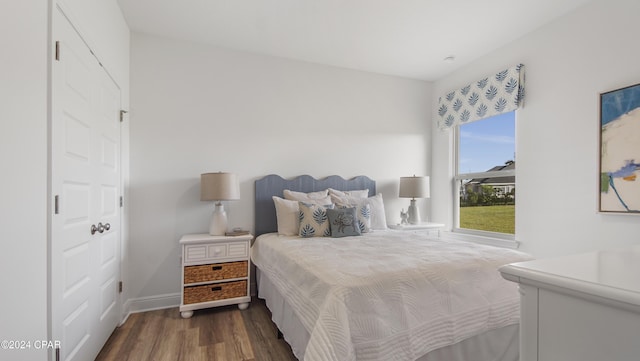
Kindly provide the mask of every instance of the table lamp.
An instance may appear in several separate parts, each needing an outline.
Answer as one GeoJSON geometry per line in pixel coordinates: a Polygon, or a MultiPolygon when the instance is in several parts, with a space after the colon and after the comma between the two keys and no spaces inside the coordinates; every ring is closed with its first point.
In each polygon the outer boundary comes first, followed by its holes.
{"type": "Polygon", "coordinates": [[[201,201],[216,201],[209,229],[209,235],[225,235],[227,228],[227,216],[221,201],[232,200],[236,200],[240,199],[239,184],[237,176],[232,173],[227,173],[220,172],[216,173],[207,173],[201,174],[201,201]]]}
{"type": "Polygon", "coordinates": [[[404,198],[412,198],[408,210],[408,222],[411,224],[419,224],[421,221],[418,207],[416,205],[416,198],[430,198],[430,184],[428,176],[414,176],[410,177],[400,177],[399,197],[404,198]]]}

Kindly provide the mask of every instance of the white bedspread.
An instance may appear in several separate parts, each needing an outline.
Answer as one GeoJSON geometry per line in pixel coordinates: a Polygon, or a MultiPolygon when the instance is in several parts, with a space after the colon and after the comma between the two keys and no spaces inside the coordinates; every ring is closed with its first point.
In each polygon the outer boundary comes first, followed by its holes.
{"type": "Polygon", "coordinates": [[[311,336],[304,354],[304,361],[395,360],[414,360],[434,349],[455,343],[488,330],[519,323],[519,297],[516,284],[502,279],[497,269],[504,264],[531,259],[527,254],[512,250],[459,241],[428,239],[423,235],[397,231],[376,231],[361,237],[329,238],[298,238],[270,234],[259,236],[252,248],[252,260],[269,278],[286,299],[311,336]]]}

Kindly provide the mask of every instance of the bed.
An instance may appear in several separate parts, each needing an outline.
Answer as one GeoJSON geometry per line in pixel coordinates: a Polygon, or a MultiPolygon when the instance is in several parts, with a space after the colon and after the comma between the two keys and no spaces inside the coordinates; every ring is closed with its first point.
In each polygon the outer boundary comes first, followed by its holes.
{"type": "Polygon", "coordinates": [[[504,264],[532,259],[528,255],[518,251],[459,241],[431,238],[418,232],[371,229],[359,236],[333,237],[306,237],[280,234],[273,196],[282,197],[285,190],[310,194],[329,189],[358,192],[367,189],[370,196],[376,195],[375,181],[363,176],[347,180],[335,175],[320,180],[305,175],[288,180],[276,175],[270,175],[255,181],[255,228],[257,237],[252,247],[251,256],[256,268],[258,297],[263,298],[272,314],[272,319],[298,359],[309,361],[386,361],[393,360],[450,361],[464,360],[483,361],[513,361],[518,359],[519,294],[516,285],[501,278],[497,269],[504,264]]]}

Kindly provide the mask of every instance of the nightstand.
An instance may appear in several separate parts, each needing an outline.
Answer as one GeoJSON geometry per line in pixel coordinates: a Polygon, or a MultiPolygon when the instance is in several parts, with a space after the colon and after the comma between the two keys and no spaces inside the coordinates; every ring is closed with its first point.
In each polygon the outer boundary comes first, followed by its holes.
{"type": "Polygon", "coordinates": [[[252,235],[232,236],[213,236],[206,234],[191,234],[183,236],[180,240],[182,251],[182,291],[181,304],[179,309],[183,318],[191,318],[194,310],[225,305],[238,304],[239,309],[243,310],[248,307],[250,300],[249,252],[252,235]]]}
{"type": "Polygon", "coordinates": [[[444,224],[427,222],[415,224],[402,224],[388,225],[388,228],[395,230],[412,231],[426,231],[429,235],[432,231],[436,231],[439,239],[441,229],[445,226],[444,224]]]}

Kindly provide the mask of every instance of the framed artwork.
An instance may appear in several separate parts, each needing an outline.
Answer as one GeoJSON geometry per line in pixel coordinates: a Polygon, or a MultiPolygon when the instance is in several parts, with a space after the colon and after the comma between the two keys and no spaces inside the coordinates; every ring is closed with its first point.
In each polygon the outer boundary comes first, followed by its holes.
{"type": "Polygon", "coordinates": [[[601,212],[640,214],[640,179],[636,179],[640,173],[640,84],[630,86],[600,94],[600,165],[599,169],[600,177],[599,210],[601,212]]]}

